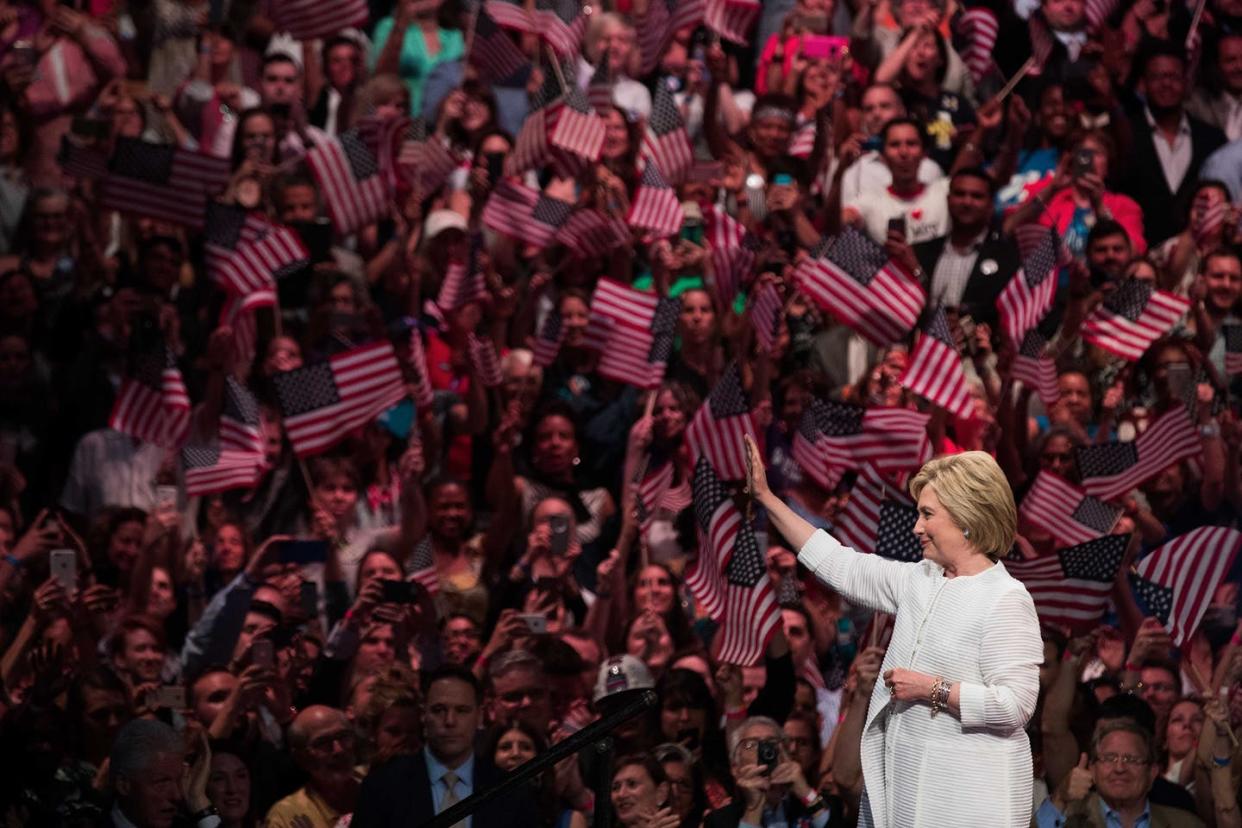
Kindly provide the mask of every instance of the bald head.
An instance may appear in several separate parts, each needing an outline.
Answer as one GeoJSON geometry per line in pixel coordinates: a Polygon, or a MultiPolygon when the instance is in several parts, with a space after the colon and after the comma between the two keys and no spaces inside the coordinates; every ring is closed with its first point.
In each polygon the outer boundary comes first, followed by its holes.
{"type": "Polygon", "coordinates": [[[311,777],[313,783],[320,788],[334,787],[349,780],[355,758],[355,736],[352,725],[343,711],[326,706],[316,705],[302,710],[295,718],[288,731],[290,747],[297,762],[311,777]]]}

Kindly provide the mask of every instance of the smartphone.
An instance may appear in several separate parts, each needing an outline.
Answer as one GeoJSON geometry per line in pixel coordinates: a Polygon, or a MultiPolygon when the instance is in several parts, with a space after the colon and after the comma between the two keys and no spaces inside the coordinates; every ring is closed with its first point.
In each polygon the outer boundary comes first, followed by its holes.
{"type": "Polygon", "coordinates": [[[503,177],[503,170],[505,159],[505,154],[501,153],[491,153],[486,156],[487,161],[488,181],[491,186],[495,186],[503,177]]]}
{"type": "Polygon", "coordinates": [[[744,183],[748,206],[752,215],[756,221],[761,222],[765,220],[768,213],[766,205],[765,184],[764,178],[755,172],[747,176],[744,183]]]}
{"type": "Polygon", "coordinates": [[[1184,400],[1190,394],[1194,380],[1192,368],[1189,363],[1180,362],[1166,365],[1165,368],[1170,396],[1176,400],[1184,400]]]}
{"type": "Polygon", "coordinates": [[[328,555],[328,542],[318,539],[296,539],[280,543],[279,552],[280,563],[302,565],[320,563],[326,563],[328,555]]]}
{"type": "Polygon", "coordinates": [[[178,501],[178,489],[176,486],[164,485],[159,485],[155,487],[155,505],[158,510],[176,510],[178,501]]]}
{"type": "Polygon", "coordinates": [[[1095,150],[1088,147],[1082,147],[1075,152],[1072,164],[1072,175],[1075,177],[1080,177],[1094,172],[1094,164],[1095,150]]]}
{"type": "Polygon", "coordinates": [[[146,701],[147,706],[154,709],[186,710],[187,698],[185,688],[180,686],[162,686],[148,693],[146,701]]]}
{"type": "Polygon", "coordinates": [[[273,641],[267,638],[260,638],[253,642],[251,648],[251,662],[256,665],[264,669],[275,669],[275,645],[273,641]]]}
{"type": "Polygon", "coordinates": [[[74,116],[71,122],[71,134],[89,140],[97,140],[107,137],[110,125],[107,121],[81,116],[74,116]]]}
{"type": "Polygon", "coordinates": [[[67,592],[71,592],[77,588],[77,568],[76,564],[77,556],[75,551],[71,549],[53,549],[49,555],[50,575],[57,580],[67,592]]]}
{"type": "Polygon", "coordinates": [[[333,228],[329,219],[320,219],[312,221],[296,222],[291,225],[309,253],[312,264],[327,262],[331,259],[331,249],[333,238],[333,228]]]}
{"type": "Polygon", "coordinates": [[[891,234],[895,231],[899,233],[903,239],[907,236],[907,218],[903,215],[897,217],[889,218],[887,226],[888,233],[891,234]]]}
{"type": "Polygon", "coordinates": [[[778,742],[766,739],[759,741],[757,748],[757,755],[758,763],[766,768],[765,774],[770,774],[776,767],[779,763],[780,758],[778,742]]]}
{"type": "Polygon", "coordinates": [[[569,544],[569,519],[563,515],[553,515],[548,518],[551,532],[550,545],[550,553],[554,556],[562,556],[567,552],[569,544]]]}
{"type": "Polygon", "coordinates": [[[37,54],[34,47],[33,41],[29,39],[21,39],[14,42],[10,48],[10,52],[14,57],[16,63],[30,68],[34,67],[37,61],[37,54]]]}
{"type": "Polygon", "coordinates": [[[300,602],[304,616],[312,619],[318,615],[319,600],[317,584],[312,581],[303,580],[300,585],[300,602]]]}
{"type": "Polygon", "coordinates": [[[287,120],[291,117],[292,107],[290,103],[273,103],[268,106],[269,115],[274,119],[282,119],[287,120]]]}
{"type": "Polygon", "coordinates": [[[537,614],[520,614],[519,617],[526,625],[532,634],[539,635],[547,633],[547,619],[545,615],[536,613],[537,614]]]}
{"type": "Polygon", "coordinates": [[[410,604],[418,603],[420,597],[420,585],[413,581],[382,580],[383,596],[383,603],[410,604]]]}
{"type": "Polygon", "coordinates": [[[844,53],[848,53],[848,37],[812,34],[803,36],[802,43],[802,54],[807,58],[813,60],[834,60],[844,53]]]}

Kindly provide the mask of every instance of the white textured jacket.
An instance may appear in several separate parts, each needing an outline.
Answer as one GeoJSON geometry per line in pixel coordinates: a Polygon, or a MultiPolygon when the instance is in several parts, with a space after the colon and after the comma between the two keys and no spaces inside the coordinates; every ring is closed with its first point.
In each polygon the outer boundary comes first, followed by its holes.
{"type": "Polygon", "coordinates": [[[1030,825],[1032,805],[1032,756],[1024,728],[1036,707],[1043,648],[1034,604],[1024,585],[1009,575],[1001,563],[977,575],[946,578],[941,567],[929,561],[902,563],[848,549],[823,531],[817,531],[799,552],[799,560],[820,579],[852,602],[895,615],[894,630],[881,670],[902,667],[960,683],[960,717],[946,711],[932,718],[928,702],[896,702],[881,680],[873,690],[861,744],[864,793],[859,825],[877,828],[1007,828],[1025,828],[1030,825]]]}

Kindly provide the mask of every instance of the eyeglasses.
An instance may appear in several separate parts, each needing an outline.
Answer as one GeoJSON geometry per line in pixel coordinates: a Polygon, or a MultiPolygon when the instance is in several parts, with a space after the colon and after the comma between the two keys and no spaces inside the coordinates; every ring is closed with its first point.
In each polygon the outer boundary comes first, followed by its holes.
{"type": "Polygon", "coordinates": [[[1146,757],[1122,754],[1108,753],[1096,757],[1096,762],[1104,765],[1129,767],[1130,766],[1144,766],[1150,763],[1146,757]]]}
{"type": "Polygon", "coordinates": [[[760,744],[770,744],[787,747],[790,746],[790,738],[778,738],[760,739],[752,738],[742,739],[738,744],[739,750],[748,751],[753,751],[757,750],[760,744]]]}

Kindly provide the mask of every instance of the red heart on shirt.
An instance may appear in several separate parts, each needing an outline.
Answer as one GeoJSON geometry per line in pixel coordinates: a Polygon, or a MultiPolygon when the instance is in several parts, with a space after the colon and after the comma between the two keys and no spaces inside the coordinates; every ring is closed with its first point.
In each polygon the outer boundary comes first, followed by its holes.
{"type": "Polygon", "coordinates": [[[911,217],[916,220],[921,219],[922,213],[922,209],[916,209],[911,211],[911,217]]]}

